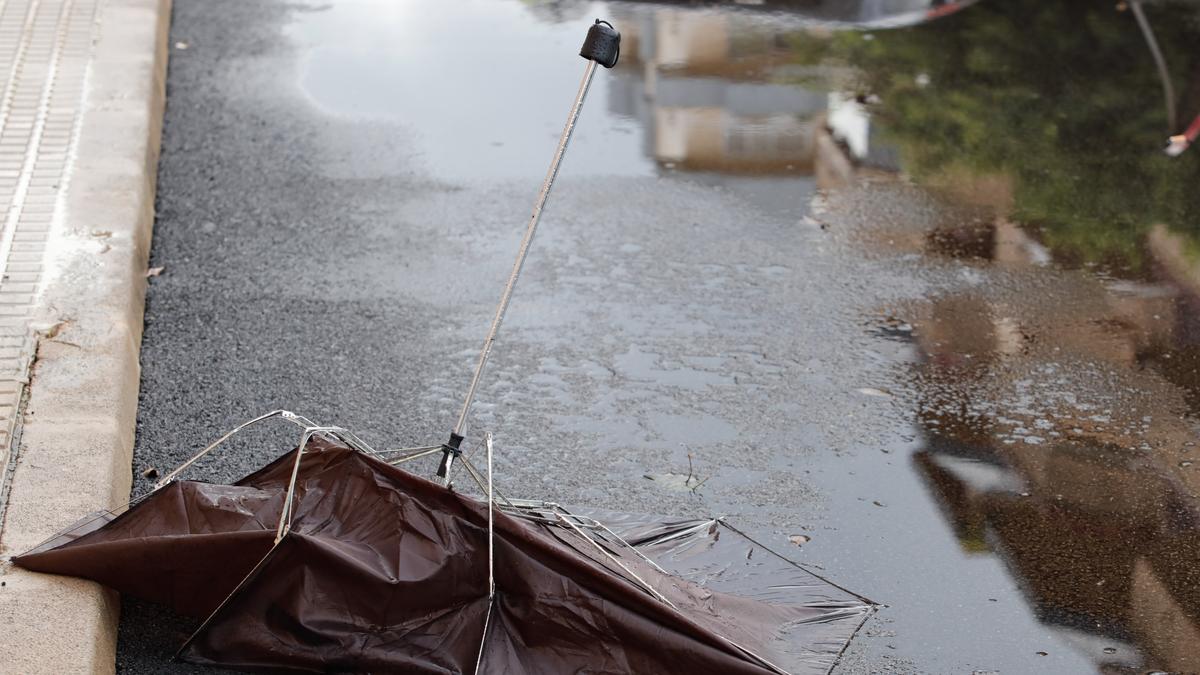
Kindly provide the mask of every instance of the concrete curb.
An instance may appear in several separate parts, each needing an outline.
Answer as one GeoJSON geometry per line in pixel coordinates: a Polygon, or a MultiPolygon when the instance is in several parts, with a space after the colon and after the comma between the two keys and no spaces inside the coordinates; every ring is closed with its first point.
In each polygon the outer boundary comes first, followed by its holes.
{"type": "MultiPolygon", "coordinates": [[[[25,550],[89,512],[117,507],[128,500],[139,387],[139,352],[142,332],[146,266],[154,217],[155,184],[164,104],[170,0],[105,0],[100,7],[73,167],[63,202],[65,216],[52,236],[53,277],[46,280],[41,303],[47,332],[40,337],[20,426],[19,457],[13,477],[4,527],[4,556],[25,550]]],[[[0,664],[6,673],[114,673],[117,624],[119,606],[115,594],[87,581],[28,573],[6,564],[0,571],[0,664]]]]}

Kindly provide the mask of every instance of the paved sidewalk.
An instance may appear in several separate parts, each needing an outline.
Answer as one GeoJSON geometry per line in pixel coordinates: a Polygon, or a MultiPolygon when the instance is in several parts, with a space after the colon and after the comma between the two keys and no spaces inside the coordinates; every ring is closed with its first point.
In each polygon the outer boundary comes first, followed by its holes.
{"type": "Polygon", "coordinates": [[[6,3],[0,11],[0,71],[5,78],[0,105],[0,202],[8,203],[0,237],[0,353],[0,458],[5,468],[3,489],[9,486],[15,461],[12,451],[12,437],[35,346],[35,318],[43,309],[37,295],[44,281],[46,249],[56,217],[61,213],[59,189],[68,179],[73,164],[68,156],[74,151],[96,11],[96,0],[61,0],[54,2],[26,0],[6,3]]]}
{"type": "Polygon", "coordinates": [[[88,582],[25,573],[7,564],[7,557],[25,550],[90,511],[114,508],[127,499],[138,387],[138,354],[164,90],[169,3],[165,0],[0,0],[0,203],[8,206],[0,220],[0,557],[0,671],[27,673],[113,672],[117,604],[114,595],[88,582]]]}

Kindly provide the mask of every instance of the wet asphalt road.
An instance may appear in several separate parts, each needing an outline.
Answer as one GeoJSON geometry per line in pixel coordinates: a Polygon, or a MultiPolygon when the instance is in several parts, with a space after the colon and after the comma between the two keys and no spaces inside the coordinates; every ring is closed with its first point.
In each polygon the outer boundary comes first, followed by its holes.
{"type": "MultiPolygon", "coordinates": [[[[663,158],[664,148],[696,132],[664,109],[644,111],[645,76],[637,66],[599,73],[480,392],[470,431],[496,434],[498,482],[508,493],[588,506],[685,515],[717,514],[883,606],[847,650],[840,672],[1088,672],[1105,662],[1154,665],[1152,656],[1138,656],[1136,628],[1090,627],[1088,618],[1060,620],[1033,575],[999,551],[1057,536],[1058,520],[1014,521],[1011,541],[999,522],[964,534],[978,519],[954,522],[965,490],[937,488],[955,475],[1026,497],[1037,490],[995,467],[1000,462],[944,448],[1054,444],[1058,427],[1082,428],[1058,413],[1063,402],[1107,420],[1113,447],[1155,437],[1192,438],[1181,391],[1154,374],[1133,376],[1077,345],[1058,320],[1066,303],[1082,332],[1113,313],[1104,275],[1041,264],[999,264],[949,249],[930,256],[930,232],[979,218],[905,183],[879,178],[822,197],[820,160],[720,161],[663,158]],[[689,471],[705,482],[693,491],[682,484],[689,471]],[[795,533],[812,538],[801,549],[788,541],[795,533]],[[989,419],[985,432],[964,420],[989,419]],[[1004,365],[980,374],[974,363],[1004,365]]],[[[507,2],[291,4],[180,0],[176,2],[152,265],[165,268],[148,292],[134,493],[150,489],[144,469],[168,470],[239,421],[280,407],[354,430],[378,448],[441,443],[451,424],[583,65],[573,52],[598,6],[507,2]]],[[[124,604],[118,659],[120,672],[191,672],[167,661],[193,624],[128,599],[124,604]]],[[[203,477],[231,479],[286,451],[289,439],[263,434],[202,466],[203,477]]],[[[808,99],[774,89],[742,94],[776,99],[801,107],[808,99]]],[[[625,5],[612,11],[631,24],[649,20],[625,5]]]]}

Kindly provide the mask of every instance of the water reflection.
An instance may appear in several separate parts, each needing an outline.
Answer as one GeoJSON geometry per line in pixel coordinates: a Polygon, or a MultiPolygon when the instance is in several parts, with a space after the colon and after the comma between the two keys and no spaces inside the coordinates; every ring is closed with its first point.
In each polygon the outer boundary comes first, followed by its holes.
{"type": "MultiPolygon", "coordinates": [[[[1036,618],[1103,672],[1200,672],[1200,526],[1200,466],[1192,420],[1200,411],[1200,253],[1200,152],[1169,158],[1160,151],[1168,130],[1157,70],[1131,14],[1111,5],[1078,2],[1049,5],[1019,0],[982,4],[942,21],[897,31],[835,32],[820,24],[762,23],[741,13],[619,6],[622,26],[637,47],[608,98],[612,111],[638,119],[644,128],[644,152],[663,168],[681,171],[809,176],[826,189],[849,187],[868,175],[885,180],[911,179],[955,209],[913,241],[922,253],[995,265],[1023,274],[1009,293],[982,289],[947,292],[906,315],[921,361],[915,366],[923,446],[912,459],[966,555],[1001,558],[1036,618]],[[1038,269],[1066,266],[1097,272],[1072,276],[1038,269]]],[[[1193,5],[1160,2],[1145,11],[1181,92],[1174,117],[1190,120],[1200,106],[1200,11],[1193,5]]]]}
{"type": "MultiPolygon", "coordinates": [[[[976,4],[931,2],[787,3],[697,9],[678,3],[467,2],[445,8],[435,3],[342,3],[296,24],[297,40],[313,42],[301,67],[300,82],[316,105],[335,115],[380,118],[413,126],[430,170],[451,181],[515,176],[539,180],[581,65],[575,60],[547,60],[542,45],[574,51],[580,18],[611,15],[625,36],[623,62],[593,93],[576,154],[589,160],[568,165],[572,175],[666,175],[754,188],[757,208],[772,200],[798,214],[814,185],[831,190],[853,186],[865,177],[898,183],[910,179],[959,211],[911,240],[920,253],[1021,273],[1014,289],[952,290],[900,317],[919,352],[915,406],[925,445],[913,458],[965,555],[1002,558],[1036,618],[1106,672],[1152,668],[1186,672],[1200,670],[1200,580],[1197,575],[1200,457],[1195,458],[1193,419],[1200,411],[1200,170],[1200,153],[1194,148],[1173,159],[1160,152],[1167,131],[1157,70],[1132,17],[1111,3],[998,0],[976,4]],[[487,38],[502,29],[517,47],[502,71],[488,61],[487,38]],[[836,30],[839,22],[873,26],[903,26],[963,9],[938,21],[894,30],[836,30]],[[364,12],[379,29],[370,43],[339,23],[362,25],[364,12]],[[1104,274],[1059,274],[1063,266],[1098,270],[1104,274]],[[451,49],[437,36],[461,36],[451,49]]],[[[1200,13],[1193,4],[1157,3],[1145,9],[1176,81],[1180,120],[1200,111],[1200,13]]],[[[971,572],[961,571],[947,582],[970,585],[971,572]]],[[[905,570],[891,570],[888,583],[905,584],[905,570]]]]}
{"type": "Polygon", "coordinates": [[[986,207],[1042,246],[1043,254],[1069,266],[1097,265],[1114,274],[1136,279],[1156,265],[1147,251],[1149,233],[1158,224],[1189,240],[1185,251],[1194,265],[1200,256],[1200,192],[1191,185],[1200,168],[1200,152],[1169,157],[1161,151],[1166,136],[1183,130],[1169,126],[1169,119],[1190,120],[1200,111],[1200,22],[1194,3],[1155,2],[1144,11],[1167,66],[1175,108],[1164,110],[1163,81],[1143,33],[1127,7],[1079,1],[1051,5],[1019,0],[973,5],[880,6],[850,3],[789,4],[774,3],[775,13],[671,8],[663,3],[620,3],[612,6],[628,38],[622,78],[614,79],[609,109],[642,122],[646,153],[664,167],[700,171],[815,174],[823,187],[839,187],[864,167],[903,172],[925,186],[965,203],[986,207]],[[946,18],[898,30],[837,30],[831,16],[865,25],[888,25],[884,17],[937,17],[946,18]]]}
{"type": "Polygon", "coordinates": [[[921,396],[918,419],[927,442],[913,458],[965,552],[997,554],[1005,561],[1040,621],[1055,629],[1109,673],[1128,668],[1189,672],[1200,670],[1200,655],[1192,647],[1200,636],[1200,573],[1193,563],[1200,551],[1200,511],[1195,434],[1186,410],[1196,411],[1197,296],[1177,286],[1125,283],[1103,290],[1099,284],[1053,289],[1055,298],[959,291],[935,299],[911,316],[922,361],[917,367],[921,396]],[[1085,633],[1105,638],[1104,643],[1082,639],[1085,633]]]}
{"type": "MultiPolygon", "coordinates": [[[[1193,419],[1200,411],[1200,283],[1186,237],[1160,224],[1141,235],[1141,252],[1151,263],[1132,282],[1102,275],[1030,276],[1012,292],[959,291],[943,294],[908,316],[923,361],[916,369],[922,397],[918,418],[927,441],[913,459],[965,551],[1003,558],[1039,620],[1092,659],[1101,672],[1197,672],[1200,655],[1193,647],[1200,636],[1200,574],[1193,563],[1200,552],[1200,467],[1193,419]]],[[[925,247],[930,253],[987,261],[1017,271],[1047,264],[1048,248],[1024,228],[998,217],[942,225],[926,234],[925,247]]]]}
{"type": "Polygon", "coordinates": [[[981,4],[941,21],[903,31],[880,32],[869,37],[838,35],[827,51],[857,68],[856,94],[872,98],[868,110],[901,155],[904,171],[928,186],[944,188],[969,201],[979,196],[974,188],[985,180],[990,184],[986,196],[999,215],[1023,224],[1063,263],[1097,263],[1127,278],[1143,274],[1154,265],[1146,252],[1147,236],[1158,223],[1197,242],[1200,192],[1194,189],[1194,177],[1200,169],[1200,152],[1171,158],[1161,151],[1166,134],[1181,131],[1169,126],[1169,119],[1189,120],[1200,111],[1200,49],[1200,22],[1195,4],[1175,2],[1153,3],[1144,10],[1168,67],[1176,108],[1164,110],[1163,82],[1146,40],[1126,6],[1089,2],[1040,3],[1021,0],[981,4]]]}
{"type": "MultiPolygon", "coordinates": [[[[608,12],[602,4],[582,2],[550,4],[469,0],[438,2],[431,0],[344,0],[300,13],[287,31],[300,52],[297,77],[300,86],[314,106],[327,114],[378,126],[380,135],[407,134],[414,157],[375,156],[380,152],[376,147],[355,148],[355,162],[343,170],[383,174],[411,172],[415,166],[447,182],[459,184],[503,178],[538,181],[542,177],[584,68],[580,58],[548,58],[548,54],[571,55],[579,50],[580,22],[608,12]]],[[[640,128],[632,119],[604,114],[608,92],[596,79],[571,152],[588,160],[568,162],[572,176],[651,175],[654,167],[638,153],[640,128]]]]}
{"type": "Polygon", "coordinates": [[[828,94],[780,82],[780,73],[792,68],[792,55],[783,33],[776,27],[717,13],[655,9],[639,11],[625,6],[616,11],[625,42],[622,67],[630,76],[612,80],[611,111],[638,118],[645,129],[645,152],[665,168],[726,173],[813,173],[815,132],[827,107],[828,94]]]}
{"type": "MultiPolygon", "coordinates": [[[[1008,430],[992,428],[972,400],[957,406],[938,406],[921,417],[928,441],[913,459],[937,498],[964,551],[999,555],[1013,574],[1039,620],[1091,657],[1102,672],[1119,672],[1125,668],[1193,672],[1200,668],[1200,655],[1192,648],[1200,634],[1200,573],[1193,564],[1200,551],[1194,477],[1175,468],[1191,463],[1154,449],[1132,448],[1119,437],[1105,444],[1103,431],[1084,441],[1016,442],[1008,430]],[[1083,639],[1088,633],[1104,640],[1083,639]]],[[[1148,434],[1155,441],[1166,441],[1178,449],[1187,437],[1161,439],[1148,434]]],[[[1063,426],[1048,423],[1040,432],[1044,436],[1063,426]]]]}
{"type": "Polygon", "coordinates": [[[915,458],[966,551],[999,554],[1018,581],[1039,620],[1089,657],[1103,673],[1149,669],[1195,673],[1200,663],[1192,646],[1200,635],[1198,579],[1192,563],[1200,552],[1190,495],[1142,455],[1111,448],[1063,446],[1040,447],[971,442],[973,423],[955,425],[942,418],[943,425],[915,458]]]}

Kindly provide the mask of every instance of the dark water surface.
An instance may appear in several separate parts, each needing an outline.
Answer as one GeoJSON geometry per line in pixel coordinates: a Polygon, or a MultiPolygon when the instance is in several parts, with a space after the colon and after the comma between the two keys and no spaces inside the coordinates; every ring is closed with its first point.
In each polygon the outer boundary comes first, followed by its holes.
{"type": "MultiPolygon", "coordinates": [[[[624,34],[622,63],[598,74],[478,405],[475,428],[494,430],[501,448],[497,469],[509,492],[598,507],[691,514],[724,513],[771,545],[882,604],[844,656],[840,672],[1200,672],[1200,465],[1196,421],[1200,398],[1200,147],[1169,158],[1162,147],[1200,113],[1200,4],[1154,3],[1143,7],[1167,66],[1174,107],[1165,108],[1163,81],[1132,10],[1110,2],[846,3],[723,4],[361,0],[323,4],[177,2],[168,113],[154,256],[169,272],[150,289],[137,466],[168,466],[233,422],[280,405],[352,427],[383,447],[442,440],[584,65],[573,55],[591,18],[609,17],[624,34]]],[[[155,671],[188,627],[127,602],[120,664],[125,671],[155,671]]]]}

